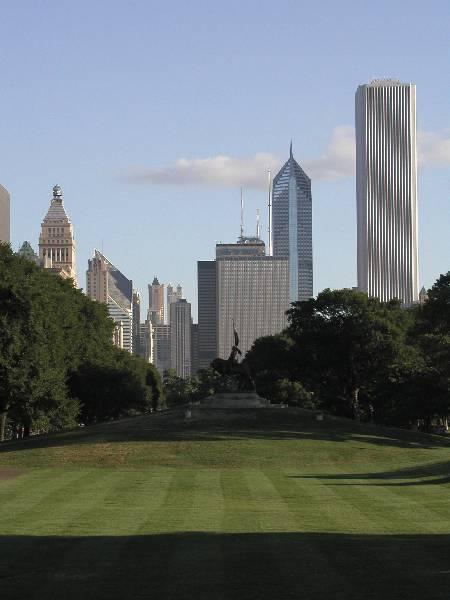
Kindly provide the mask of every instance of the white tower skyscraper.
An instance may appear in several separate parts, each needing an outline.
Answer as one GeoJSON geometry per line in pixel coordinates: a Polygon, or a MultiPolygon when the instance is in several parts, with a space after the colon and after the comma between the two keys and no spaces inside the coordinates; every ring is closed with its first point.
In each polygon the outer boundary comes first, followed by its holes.
{"type": "Polygon", "coordinates": [[[356,115],[356,168],[358,289],[384,301],[398,297],[407,307],[418,300],[418,245],[416,127],[416,89],[414,84],[406,84],[393,80],[374,80],[369,84],[359,86],[356,93],[355,109],[356,115]]]}

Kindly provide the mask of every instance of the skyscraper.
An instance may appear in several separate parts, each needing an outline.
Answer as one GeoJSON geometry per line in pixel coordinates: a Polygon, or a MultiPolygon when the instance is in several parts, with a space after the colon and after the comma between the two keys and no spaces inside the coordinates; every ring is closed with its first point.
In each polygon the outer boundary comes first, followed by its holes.
{"type": "Polygon", "coordinates": [[[151,285],[148,285],[149,299],[149,317],[153,325],[160,325],[164,324],[164,284],[160,284],[156,276],[155,276],[153,281],[151,285]]]}
{"type": "MultiPolygon", "coordinates": [[[[283,257],[265,256],[263,243],[260,239],[257,243],[246,243],[241,241],[236,244],[220,244],[216,246],[216,283],[217,357],[227,358],[233,344],[233,323],[239,334],[240,346],[244,356],[256,339],[262,336],[277,334],[287,326],[286,312],[289,307],[289,260],[283,257]]],[[[199,324],[201,319],[199,311],[199,324]]]]}
{"type": "Polygon", "coordinates": [[[146,361],[150,363],[154,362],[153,330],[153,327],[150,321],[147,319],[144,323],[140,323],[139,327],[140,335],[139,348],[141,357],[143,357],[146,361]]]}
{"type": "Polygon", "coordinates": [[[179,283],[175,289],[171,283],[167,284],[167,285],[167,312],[168,322],[170,325],[170,307],[171,303],[183,298],[182,297],[182,287],[179,283]]]}
{"type": "Polygon", "coordinates": [[[0,242],[10,243],[10,198],[8,191],[4,187],[0,185],[0,242]]]}
{"type": "Polygon", "coordinates": [[[171,367],[175,371],[178,376],[185,378],[191,375],[192,360],[191,353],[191,328],[192,324],[191,311],[191,305],[184,298],[170,304],[170,345],[171,367]]]}
{"type": "Polygon", "coordinates": [[[107,304],[109,314],[116,324],[116,329],[114,340],[117,345],[131,353],[133,349],[133,329],[132,325],[133,311],[132,307],[133,295],[132,281],[127,279],[99,250],[94,250],[94,257],[88,261],[88,269],[86,273],[87,283],[87,295],[92,299],[107,304]]]}
{"type": "Polygon", "coordinates": [[[61,187],[58,185],[53,186],[53,195],[50,206],[44,219],[41,226],[41,231],[39,239],[39,257],[42,263],[45,268],[51,268],[56,271],[64,278],[69,278],[73,279],[74,285],[77,286],[76,269],[76,251],[74,235],[72,223],[67,215],[64,207],[61,187]]]}
{"type": "Polygon", "coordinates": [[[133,353],[139,355],[141,354],[140,341],[141,337],[140,324],[140,296],[139,291],[133,290],[132,295],[132,321],[133,353]]]}
{"type": "Polygon", "coordinates": [[[198,365],[200,369],[209,368],[210,364],[217,356],[217,314],[216,291],[216,261],[198,261],[197,266],[198,298],[198,365]]]}
{"type": "Polygon", "coordinates": [[[313,296],[313,267],[312,244],[312,206],[311,181],[294,158],[291,142],[289,159],[274,178],[272,192],[273,257],[289,259],[290,301],[306,300],[313,296]]]}
{"type": "Polygon", "coordinates": [[[418,243],[416,129],[416,89],[414,84],[405,84],[395,80],[376,80],[358,87],[355,100],[356,134],[357,245],[358,289],[383,301],[398,297],[406,307],[418,301],[418,243]]]}
{"type": "Polygon", "coordinates": [[[153,363],[159,372],[162,377],[164,373],[163,372],[171,368],[171,329],[170,325],[164,324],[152,326],[153,336],[153,363]]]}
{"type": "Polygon", "coordinates": [[[38,256],[35,252],[31,245],[28,241],[24,241],[17,253],[18,255],[28,259],[29,260],[40,266],[42,265],[38,256]]]}

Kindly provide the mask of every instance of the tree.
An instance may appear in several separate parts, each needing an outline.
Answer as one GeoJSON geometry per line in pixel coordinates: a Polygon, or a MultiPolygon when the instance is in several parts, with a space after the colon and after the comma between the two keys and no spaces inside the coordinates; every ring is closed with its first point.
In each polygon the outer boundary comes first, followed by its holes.
{"type": "Polygon", "coordinates": [[[422,406],[422,413],[428,418],[437,415],[446,419],[450,411],[450,271],[439,277],[428,293],[428,300],[417,310],[416,319],[416,325],[414,333],[416,346],[422,353],[424,363],[421,373],[421,378],[427,382],[427,393],[423,395],[422,406]]]}
{"type": "MultiPolygon", "coordinates": [[[[296,344],[295,354],[299,373],[311,381],[319,388],[321,397],[335,412],[359,418],[361,412],[360,392],[367,400],[376,382],[387,375],[390,367],[400,355],[404,344],[407,331],[412,321],[411,315],[400,307],[400,303],[396,301],[385,303],[354,290],[334,290],[326,289],[315,299],[295,303],[288,313],[289,324],[288,332],[296,344]]],[[[370,401],[367,407],[370,413],[370,401]]]]}
{"type": "Polygon", "coordinates": [[[14,255],[8,245],[0,244],[0,438],[4,439],[7,427],[27,435],[32,431],[48,431],[76,425],[81,411],[85,421],[113,418],[135,411],[146,412],[152,405],[161,401],[161,381],[155,370],[142,359],[118,350],[112,343],[113,322],[108,315],[107,307],[88,298],[69,281],[65,281],[38,267],[26,258],[14,255]]]}

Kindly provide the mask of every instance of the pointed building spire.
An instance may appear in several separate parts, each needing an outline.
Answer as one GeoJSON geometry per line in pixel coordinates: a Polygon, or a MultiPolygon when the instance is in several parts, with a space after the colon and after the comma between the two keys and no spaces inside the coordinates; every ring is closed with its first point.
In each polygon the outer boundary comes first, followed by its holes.
{"type": "Polygon", "coordinates": [[[290,159],[293,159],[292,141],[292,140],[291,138],[290,147],[290,159]]]}

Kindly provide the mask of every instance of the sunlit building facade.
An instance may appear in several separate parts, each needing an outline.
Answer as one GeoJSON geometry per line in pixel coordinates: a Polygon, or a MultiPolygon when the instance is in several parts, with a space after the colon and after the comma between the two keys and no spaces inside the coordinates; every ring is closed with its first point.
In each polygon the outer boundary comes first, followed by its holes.
{"type": "Polygon", "coordinates": [[[114,341],[117,346],[131,353],[133,349],[133,288],[132,281],[127,279],[120,270],[116,267],[98,250],[94,250],[94,255],[88,262],[88,269],[86,275],[86,293],[91,299],[107,304],[109,314],[116,324],[114,336],[114,341]]]}
{"type": "Polygon", "coordinates": [[[58,184],[53,187],[53,195],[50,206],[44,219],[41,225],[41,231],[39,239],[39,258],[44,268],[48,268],[57,273],[64,278],[71,278],[76,286],[77,284],[76,261],[76,250],[73,226],[65,210],[61,188],[58,184]]]}

